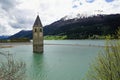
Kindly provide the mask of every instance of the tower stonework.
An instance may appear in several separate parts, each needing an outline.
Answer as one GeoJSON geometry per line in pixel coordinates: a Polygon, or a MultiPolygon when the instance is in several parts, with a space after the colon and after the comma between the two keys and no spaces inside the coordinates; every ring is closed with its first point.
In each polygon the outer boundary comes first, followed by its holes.
{"type": "Polygon", "coordinates": [[[37,17],[34,23],[33,28],[33,52],[36,53],[43,53],[43,29],[41,21],[39,17],[39,15],[37,15],[37,17]]]}

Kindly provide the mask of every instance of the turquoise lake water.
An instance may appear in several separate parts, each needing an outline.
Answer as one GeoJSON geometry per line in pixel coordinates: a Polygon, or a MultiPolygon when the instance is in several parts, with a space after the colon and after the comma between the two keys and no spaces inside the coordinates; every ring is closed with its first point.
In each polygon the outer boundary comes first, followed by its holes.
{"type": "Polygon", "coordinates": [[[21,60],[26,62],[25,63],[27,64],[27,73],[26,71],[27,76],[27,80],[82,80],[85,76],[89,68],[89,66],[95,58],[100,51],[103,50],[104,47],[100,47],[103,46],[104,46],[104,40],[45,40],[44,43],[45,43],[44,48],[44,53],[42,54],[34,54],[32,50],[32,43],[28,45],[14,45],[14,47],[10,48],[0,48],[1,53],[3,51],[7,51],[10,53],[14,54],[14,56],[17,60],[21,60]],[[58,45],[60,44],[70,44],[68,45],[58,45]]]}

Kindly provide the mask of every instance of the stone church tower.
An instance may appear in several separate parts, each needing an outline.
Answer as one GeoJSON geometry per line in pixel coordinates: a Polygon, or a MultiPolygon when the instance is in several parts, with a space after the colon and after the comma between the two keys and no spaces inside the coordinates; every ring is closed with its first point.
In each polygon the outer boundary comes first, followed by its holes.
{"type": "Polygon", "coordinates": [[[33,52],[36,53],[43,53],[43,29],[41,21],[39,17],[39,15],[37,15],[37,17],[34,23],[33,28],[33,52]]]}

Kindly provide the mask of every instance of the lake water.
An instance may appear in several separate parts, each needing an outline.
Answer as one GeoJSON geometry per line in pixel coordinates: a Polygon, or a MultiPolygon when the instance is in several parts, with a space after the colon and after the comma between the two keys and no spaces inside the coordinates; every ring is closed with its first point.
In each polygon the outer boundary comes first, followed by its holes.
{"type": "Polygon", "coordinates": [[[9,53],[13,53],[16,59],[25,61],[25,62],[27,65],[27,80],[82,80],[82,78],[84,78],[89,68],[90,63],[94,60],[97,55],[99,51],[103,50],[103,47],[100,46],[104,46],[104,40],[45,40],[44,43],[45,43],[44,48],[44,53],[42,54],[34,54],[32,50],[32,44],[26,45],[14,45],[14,47],[10,48],[0,48],[0,51],[9,51],[9,53]]]}

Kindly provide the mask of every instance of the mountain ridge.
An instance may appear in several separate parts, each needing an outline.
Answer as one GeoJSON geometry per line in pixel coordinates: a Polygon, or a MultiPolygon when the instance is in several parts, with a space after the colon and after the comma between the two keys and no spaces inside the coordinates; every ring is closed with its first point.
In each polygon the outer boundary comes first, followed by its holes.
{"type": "Polygon", "coordinates": [[[1,37],[0,35],[0,39],[6,39],[10,36],[3,35],[1,37]]]}
{"type": "MultiPolygon", "coordinates": [[[[111,14],[109,15],[98,15],[86,17],[82,17],[81,19],[81,17],[76,19],[76,18],[65,20],[64,21],[64,17],[57,21],[52,23],[53,24],[48,25],[43,28],[44,32],[44,36],[50,35],[55,36],[53,35],[58,35],[62,36],[63,35],[67,35],[68,37],[68,39],[85,39],[89,37],[89,36],[98,35],[104,35],[104,36],[109,34],[112,35],[114,34],[115,35],[116,30],[119,28],[120,24],[120,14],[111,14]]],[[[23,31],[11,36],[10,38],[9,36],[9,39],[16,38],[20,38],[25,37],[31,39],[32,39],[32,31],[28,31],[28,32],[23,31]],[[24,37],[22,34],[20,33],[24,33],[24,37]]]]}

